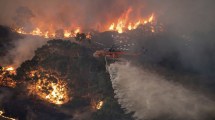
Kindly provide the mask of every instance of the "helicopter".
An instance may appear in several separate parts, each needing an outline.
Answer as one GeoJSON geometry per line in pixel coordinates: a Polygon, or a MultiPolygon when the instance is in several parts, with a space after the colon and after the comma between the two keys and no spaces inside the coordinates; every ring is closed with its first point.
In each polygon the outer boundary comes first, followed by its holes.
{"type": "Polygon", "coordinates": [[[129,50],[127,49],[123,49],[123,47],[121,50],[117,49],[114,45],[110,48],[102,50],[98,50],[95,52],[94,52],[93,56],[97,58],[103,57],[113,59],[118,59],[124,56],[135,56],[133,57],[138,56],[141,54],[139,53],[132,53],[127,51],[129,50]],[[126,52],[125,50],[126,50],[127,50],[126,52]]]}

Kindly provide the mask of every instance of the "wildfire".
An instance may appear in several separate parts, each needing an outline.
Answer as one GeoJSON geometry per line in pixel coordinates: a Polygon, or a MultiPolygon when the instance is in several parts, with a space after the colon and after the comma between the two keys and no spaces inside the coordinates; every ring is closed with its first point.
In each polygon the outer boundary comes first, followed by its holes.
{"type": "Polygon", "coordinates": [[[2,67],[0,70],[0,86],[10,87],[15,88],[16,87],[16,83],[13,79],[13,77],[16,73],[16,72],[13,67],[2,67]]]}
{"type": "Polygon", "coordinates": [[[4,70],[10,73],[10,74],[14,74],[15,75],[16,74],[16,70],[13,68],[15,67],[9,66],[2,69],[4,70]]]}
{"type": "MultiPolygon", "coordinates": [[[[14,29],[17,33],[27,35],[31,35],[38,36],[46,38],[55,38],[59,36],[56,36],[56,32],[55,31],[57,30],[43,31],[38,27],[33,30],[29,32],[24,31],[24,30],[25,29],[21,28],[14,29]]],[[[68,38],[75,37],[77,33],[80,33],[81,31],[81,29],[79,28],[77,28],[73,30],[67,30],[69,29],[63,30],[63,34],[62,32],[64,38],[68,38]]]]}
{"type": "Polygon", "coordinates": [[[22,29],[24,28],[18,28],[14,30],[16,31],[16,32],[20,34],[28,34],[22,29]]]}
{"type": "Polygon", "coordinates": [[[37,28],[31,32],[29,33],[33,35],[38,35],[39,36],[43,34],[39,28],[37,28]]]}
{"type": "Polygon", "coordinates": [[[117,31],[118,33],[122,33],[126,30],[131,30],[135,29],[140,25],[144,25],[150,23],[152,23],[154,20],[154,14],[153,14],[147,19],[140,18],[140,19],[133,21],[129,18],[129,16],[132,11],[132,9],[130,8],[124,13],[123,13],[117,21],[118,22],[114,22],[110,25],[109,30],[113,31],[117,31]]]}
{"type": "Polygon", "coordinates": [[[114,30],[115,26],[115,25],[116,24],[112,23],[109,28],[109,30],[114,30]]]}
{"type": "Polygon", "coordinates": [[[9,71],[14,71],[14,68],[12,67],[6,67],[6,70],[9,71]]]}
{"type": "MultiPolygon", "coordinates": [[[[155,23],[155,17],[154,13],[148,17],[146,18],[140,17],[142,16],[137,16],[131,17],[131,12],[132,14],[133,10],[132,8],[128,8],[125,12],[120,15],[119,18],[114,18],[110,20],[105,23],[101,24],[101,28],[97,28],[96,25],[92,25],[90,29],[92,29],[96,30],[100,32],[109,31],[117,31],[118,33],[122,33],[126,31],[127,30],[132,30],[137,29],[138,26],[142,25],[151,24],[155,23]]],[[[57,31],[62,30],[60,34],[63,34],[59,36],[62,38],[69,38],[76,37],[76,34],[82,32],[83,28],[79,27],[82,25],[78,25],[74,24],[65,28],[60,28],[55,26],[57,25],[49,24],[44,24],[43,21],[34,21],[35,22],[34,24],[36,27],[32,31],[28,31],[28,32],[22,27],[15,29],[16,32],[21,34],[34,35],[46,38],[54,38],[59,37],[57,31]]],[[[152,33],[155,30],[151,30],[152,33]]],[[[91,32],[89,31],[83,31],[86,32],[91,32]]]]}
{"type": "Polygon", "coordinates": [[[92,37],[93,36],[89,33],[87,33],[86,36],[87,39],[91,39],[92,37]]]}
{"type": "Polygon", "coordinates": [[[68,38],[69,37],[71,36],[71,32],[70,32],[66,30],[64,32],[64,37],[68,38]]]}
{"type": "Polygon", "coordinates": [[[69,95],[67,86],[66,82],[65,82],[61,80],[55,76],[44,73],[40,73],[37,71],[34,71],[30,72],[30,77],[35,77],[39,78],[35,83],[31,83],[28,87],[30,95],[31,94],[36,95],[41,99],[46,101],[57,105],[61,105],[67,103],[69,100],[69,95]]]}
{"type": "Polygon", "coordinates": [[[97,99],[93,98],[95,99],[92,99],[91,103],[93,110],[99,110],[103,107],[104,103],[104,101],[97,99]]]}
{"type": "Polygon", "coordinates": [[[97,111],[98,110],[101,109],[104,103],[103,101],[99,101],[96,106],[97,111]]]}
{"type": "Polygon", "coordinates": [[[43,80],[38,80],[38,81],[35,86],[36,87],[35,90],[37,91],[35,91],[37,95],[43,99],[46,99],[48,102],[53,103],[59,105],[63,104],[67,102],[68,102],[69,99],[67,94],[66,84],[61,81],[57,81],[57,83],[51,82],[53,81],[49,81],[45,79],[43,80]]]}
{"type": "Polygon", "coordinates": [[[16,119],[8,117],[3,115],[5,113],[2,111],[0,111],[0,117],[1,117],[8,120],[16,120],[16,119]]]}

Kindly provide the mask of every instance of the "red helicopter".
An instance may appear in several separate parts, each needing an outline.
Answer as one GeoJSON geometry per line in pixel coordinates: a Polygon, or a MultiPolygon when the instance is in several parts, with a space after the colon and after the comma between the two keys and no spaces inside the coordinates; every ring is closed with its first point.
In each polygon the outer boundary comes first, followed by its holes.
{"type": "Polygon", "coordinates": [[[101,57],[105,57],[113,59],[117,59],[122,57],[123,56],[138,56],[141,54],[139,53],[130,53],[126,51],[121,51],[116,49],[112,46],[110,49],[106,50],[98,50],[92,55],[97,58],[101,57]]]}

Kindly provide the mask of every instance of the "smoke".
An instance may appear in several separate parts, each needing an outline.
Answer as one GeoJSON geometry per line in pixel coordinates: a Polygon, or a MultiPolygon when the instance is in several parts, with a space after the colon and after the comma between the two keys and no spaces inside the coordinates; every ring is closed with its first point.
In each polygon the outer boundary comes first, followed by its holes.
{"type": "MultiPolygon", "coordinates": [[[[127,0],[111,0],[107,1],[103,0],[63,0],[65,1],[59,0],[47,0],[45,1],[41,0],[35,1],[17,0],[16,2],[12,1],[4,0],[0,0],[0,6],[2,11],[0,11],[0,24],[11,26],[11,25],[15,25],[20,27],[29,28],[29,25],[34,28],[39,27],[44,30],[51,28],[56,30],[59,29],[73,27],[80,27],[86,29],[98,29],[98,30],[103,28],[102,24],[107,23],[111,20],[117,18],[130,7],[134,8],[134,3],[127,0]],[[23,21],[28,21],[26,22],[23,21]]],[[[147,14],[143,14],[140,16],[144,16],[147,14]]],[[[134,9],[134,11],[140,11],[135,9],[134,9]]]]}
{"type": "Polygon", "coordinates": [[[215,16],[213,12],[215,9],[213,5],[215,1],[211,0],[204,0],[206,1],[198,0],[173,0],[175,1],[169,0],[158,1],[154,0],[147,0],[145,1],[149,9],[153,10],[159,15],[159,19],[164,23],[171,26],[174,30],[175,32],[186,33],[197,32],[195,31],[207,32],[213,29],[214,24],[215,16]]]}
{"type": "Polygon", "coordinates": [[[213,0],[188,0],[190,1],[184,0],[165,0],[161,1],[153,0],[109,0],[110,1],[104,0],[63,0],[39,0],[35,1],[17,0],[15,2],[11,0],[0,0],[0,24],[7,25],[11,26],[18,23],[28,20],[32,23],[27,22],[22,24],[22,27],[28,27],[29,24],[35,27],[34,25],[39,22],[40,27],[45,27],[53,25],[57,29],[68,27],[75,25],[85,28],[97,28],[102,27],[101,24],[105,23],[118,17],[126,10],[132,6],[134,15],[131,16],[132,19],[135,15],[143,16],[147,16],[153,12],[155,13],[160,20],[166,24],[171,25],[177,31],[184,32],[200,30],[202,31],[211,29],[215,25],[214,22],[215,17],[213,13],[215,9],[213,6],[214,2],[213,0]]]}
{"type": "Polygon", "coordinates": [[[24,62],[26,60],[32,59],[32,58],[34,55],[35,50],[43,45],[47,42],[47,40],[39,37],[26,36],[25,38],[17,40],[14,42],[13,43],[14,48],[13,46],[13,48],[9,50],[8,54],[5,56],[0,60],[3,65],[11,65],[16,68],[20,66],[22,62],[24,62]]]}
{"type": "MultiPolygon", "coordinates": [[[[214,5],[215,1],[211,0],[165,0],[160,1],[154,0],[92,0],[45,0],[38,0],[34,1],[18,0],[15,2],[11,0],[0,0],[0,24],[11,26],[15,25],[16,26],[23,27],[25,31],[30,31],[38,27],[43,30],[55,30],[72,27],[80,27],[84,29],[101,29],[108,26],[102,26],[102,25],[118,18],[126,10],[131,7],[133,9],[130,17],[134,19],[137,16],[145,17],[154,13],[158,20],[162,22],[166,27],[170,36],[166,36],[167,41],[163,41],[164,39],[152,46],[156,48],[150,48],[151,46],[146,46],[149,48],[149,52],[155,52],[152,59],[157,61],[165,57],[170,54],[179,54],[178,60],[186,67],[191,68],[197,71],[208,73],[215,69],[211,67],[215,64],[214,61],[214,36],[215,15],[214,13],[215,9],[214,5]],[[174,33],[177,37],[171,37],[174,33]]],[[[141,42],[145,38],[138,38],[141,42]]]]}
{"type": "Polygon", "coordinates": [[[213,102],[203,95],[194,91],[188,90],[184,86],[168,81],[163,77],[157,74],[147,70],[133,66],[127,63],[125,64],[114,63],[109,66],[109,71],[114,90],[115,90],[116,97],[123,108],[124,108],[129,112],[134,112],[134,117],[138,119],[146,119],[144,120],[153,119],[169,119],[174,120],[172,119],[181,120],[204,120],[214,113],[215,106],[214,102],[213,102]]]}
{"type": "Polygon", "coordinates": [[[34,16],[32,12],[29,8],[25,7],[19,7],[16,11],[16,16],[12,19],[14,20],[16,25],[19,26],[25,26],[25,31],[31,31],[29,30],[33,29],[34,26],[32,25],[31,20],[34,16]]]}

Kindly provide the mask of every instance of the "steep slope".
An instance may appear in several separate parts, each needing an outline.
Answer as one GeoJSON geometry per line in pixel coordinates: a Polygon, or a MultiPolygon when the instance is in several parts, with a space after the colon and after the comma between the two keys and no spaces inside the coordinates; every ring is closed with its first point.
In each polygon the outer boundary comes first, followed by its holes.
{"type": "MultiPolygon", "coordinates": [[[[69,41],[57,40],[47,41],[47,44],[39,48],[35,51],[35,55],[33,59],[25,61],[17,70],[17,75],[13,77],[17,80],[17,86],[14,90],[9,90],[12,96],[9,97],[8,100],[2,102],[4,111],[10,116],[13,116],[20,119],[39,119],[43,120],[50,119],[56,119],[60,118],[63,119],[86,120],[131,120],[131,114],[126,114],[117,102],[118,101],[114,98],[114,94],[110,79],[105,67],[105,59],[97,59],[93,57],[93,51],[85,47],[75,43],[69,41]],[[60,81],[65,83],[65,88],[67,92],[65,96],[67,95],[68,100],[64,100],[64,95],[61,99],[57,99],[58,93],[52,95],[54,89],[58,87],[58,86],[53,87],[52,85],[58,85],[60,81]]],[[[59,90],[64,89],[64,86],[59,89],[59,90]]]]}

